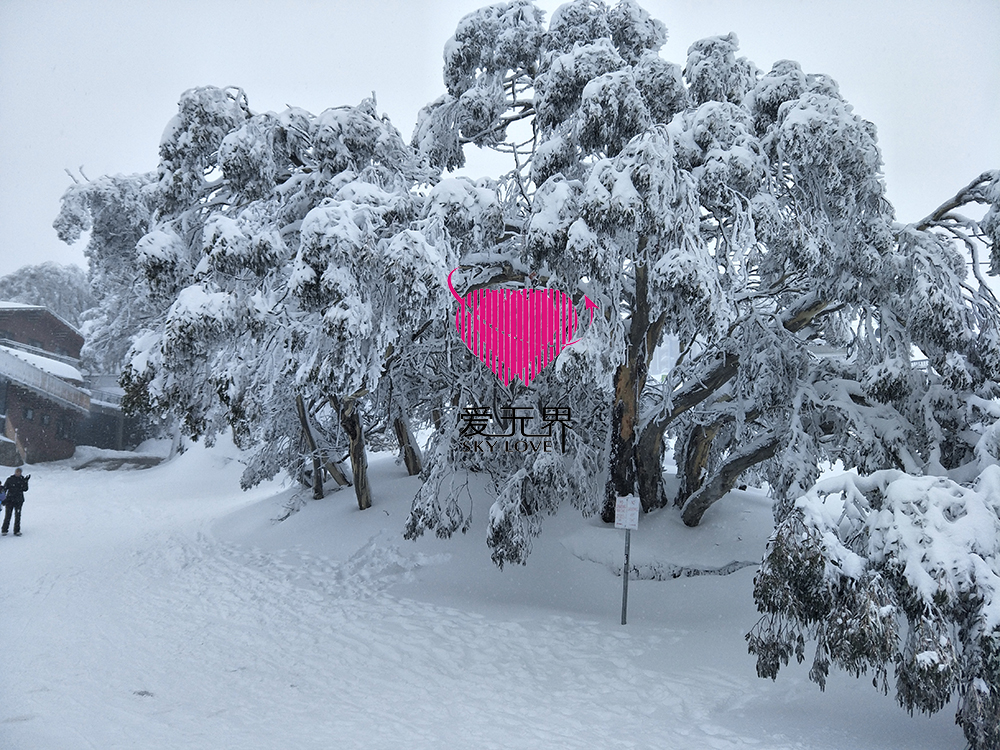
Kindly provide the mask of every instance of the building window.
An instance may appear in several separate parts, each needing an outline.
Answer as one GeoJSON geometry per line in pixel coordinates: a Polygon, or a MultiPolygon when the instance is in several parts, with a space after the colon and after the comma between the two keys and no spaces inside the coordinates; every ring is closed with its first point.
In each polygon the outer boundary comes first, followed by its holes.
{"type": "Polygon", "coordinates": [[[59,418],[56,422],[56,434],[59,439],[70,440],[71,438],[69,421],[64,418],[59,418]]]}
{"type": "Polygon", "coordinates": [[[51,422],[51,416],[48,414],[43,414],[41,417],[41,424],[44,426],[48,426],[51,422]]]}
{"type": "Polygon", "coordinates": [[[28,407],[23,407],[22,414],[23,418],[27,421],[32,421],[34,417],[34,412],[32,408],[28,407]]]}

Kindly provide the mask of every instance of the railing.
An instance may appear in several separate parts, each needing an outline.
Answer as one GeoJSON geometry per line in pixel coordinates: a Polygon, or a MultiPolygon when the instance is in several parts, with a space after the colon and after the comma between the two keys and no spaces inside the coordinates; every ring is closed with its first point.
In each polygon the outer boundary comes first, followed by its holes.
{"type": "Polygon", "coordinates": [[[5,351],[0,350],[0,374],[15,383],[68,407],[88,413],[90,409],[90,398],[85,392],[5,351]]]}
{"type": "Polygon", "coordinates": [[[0,338],[0,345],[19,350],[58,361],[76,368],[80,368],[80,359],[67,355],[62,355],[37,347],[29,345],[10,339],[4,338],[0,338]]]}
{"type": "Polygon", "coordinates": [[[89,388],[90,394],[90,399],[91,403],[99,403],[120,408],[122,400],[122,395],[120,394],[94,388],[89,388]]]}

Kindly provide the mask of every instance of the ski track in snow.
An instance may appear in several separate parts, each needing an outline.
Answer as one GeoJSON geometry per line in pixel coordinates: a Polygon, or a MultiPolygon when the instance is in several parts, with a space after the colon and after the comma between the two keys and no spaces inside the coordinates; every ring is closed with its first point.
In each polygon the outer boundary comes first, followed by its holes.
{"type": "MultiPolygon", "coordinates": [[[[269,552],[218,540],[210,531],[211,519],[251,501],[230,491],[220,508],[204,502],[209,490],[180,499],[136,501],[152,472],[80,472],[39,470],[25,506],[25,537],[0,539],[4,651],[0,685],[0,749],[15,750],[207,748],[651,748],[698,750],[858,747],[836,731],[810,740],[800,719],[787,722],[787,732],[766,734],[753,719],[762,704],[760,684],[712,666],[665,668],[662,652],[683,652],[683,632],[625,629],[549,613],[508,620],[399,596],[397,584],[408,581],[422,565],[445,564],[445,559],[400,549],[401,540],[378,535],[346,562],[296,548],[269,552]]],[[[773,688],[770,699],[793,700],[794,680],[773,688]]],[[[185,480],[165,466],[161,471],[183,493],[185,480]]]]}

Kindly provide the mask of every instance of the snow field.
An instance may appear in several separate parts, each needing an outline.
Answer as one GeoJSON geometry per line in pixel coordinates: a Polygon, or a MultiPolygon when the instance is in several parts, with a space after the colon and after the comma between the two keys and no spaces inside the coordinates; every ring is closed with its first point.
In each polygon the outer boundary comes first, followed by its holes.
{"type": "MultiPolygon", "coordinates": [[[[362,514],[349,490],[312,502],[280,524],[274,522],[298,488],[275,483],[241,494],[238,456],[231,447],[194,448],[167,464],[141,471],[73,470],[68,462],[34,467],[24,512],[24,537],[0,539],[0,621],[4,638],[0,685],[0,749],[9,750],[208,748],[707,748],[913,748],[964,747],[948,707],[938,716],[911,718],[864,682],[834,675],[824,696],[805,679],[806,669],[789,669],[775,684],[757,679],[742,636],[757,620],[751,597],[753,567],[728,575],[630,582],[628,626],[619,625],[622,534],[568,510],[548,520],[527,566],[498,571],[491,564],[484,540],[489,498],[478,492],[472,532],[454,539],[407,542],[400,535],[416,484],[388,455],[371,458],[376,505],[362,514]]],[[[749,492],[714,507],[701,529],[687,530],[668,512],[644,517],[632,538],[633,563],[665,571],[759,559],[770,516],[765,501],[749,492]]]]}

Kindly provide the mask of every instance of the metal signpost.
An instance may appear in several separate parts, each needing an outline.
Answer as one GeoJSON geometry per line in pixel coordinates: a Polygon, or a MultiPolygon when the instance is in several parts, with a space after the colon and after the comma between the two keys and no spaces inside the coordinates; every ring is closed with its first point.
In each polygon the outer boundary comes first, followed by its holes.
{"type": "Polygon", "coordinates": [[[637,529],[640,507],[639,497],[631,496],[617,497],[615,515],[615,527],[625,529],[625,554],[623,572],[623,594],[621,624],[625,626],[627,618],[627,606],[628,586],[630,567],[630,534],[632,529],[637,529]]]}

